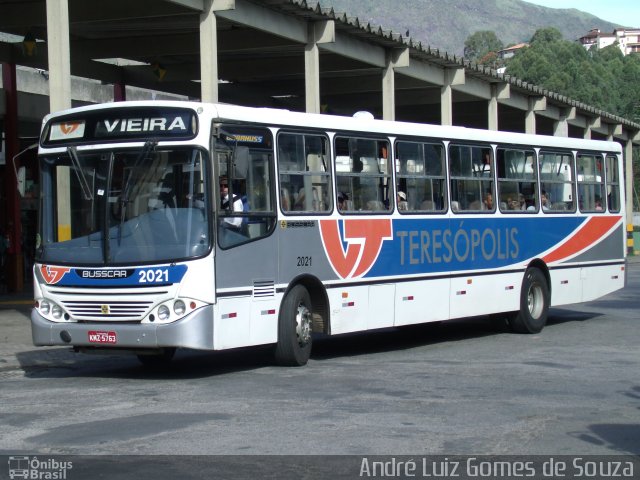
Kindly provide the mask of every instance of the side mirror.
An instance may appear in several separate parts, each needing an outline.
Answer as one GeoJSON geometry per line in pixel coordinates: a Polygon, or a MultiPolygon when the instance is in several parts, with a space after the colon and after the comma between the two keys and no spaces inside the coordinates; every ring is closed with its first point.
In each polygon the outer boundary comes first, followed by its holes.
{"type": "Polygon", "coordinates": [[[21,197],[24,197],[25,191],[25,187],[26,169],[23,165],[22,167],[18,168],[16,177],[17,179],[17,188],[19,193],[21,197]]]}
{"type": "Polygon", "coordinates": [[[38,147],[37,143],[31,145],[24,149],[13,157],[12,162],[13,167],[15,175],[17,182],[17,188],[19,193],[22,198],[25,192],[25,181],[26,171],[25,167],[16,168],[16,160],[22,155],[28,151],[38,147]]]}

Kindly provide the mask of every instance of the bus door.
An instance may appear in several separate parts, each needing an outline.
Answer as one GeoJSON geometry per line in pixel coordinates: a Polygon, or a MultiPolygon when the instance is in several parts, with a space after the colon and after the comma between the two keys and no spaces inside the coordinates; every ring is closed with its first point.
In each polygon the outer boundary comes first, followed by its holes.
{"type": "Polygon", "coordinates": [[[222,124],[214,141],[215,174],[217,187],[216,192],[216,249],[215,270],[219,315],[214,334],[215,348],[226,348],[275,342],[277,333],[277,312],[280,304],[276,299],[276,280],[278,261],[275,237],[273,233],[276,222],[273,171],[273,136],[268,129],[222,124]]]}

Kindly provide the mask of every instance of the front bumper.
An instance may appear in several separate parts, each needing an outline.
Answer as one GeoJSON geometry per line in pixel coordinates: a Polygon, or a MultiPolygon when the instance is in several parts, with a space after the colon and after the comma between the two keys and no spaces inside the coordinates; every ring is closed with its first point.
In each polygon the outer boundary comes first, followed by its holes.
{"type": "Polygon", "coordinates": [[[137,324],[111,322],[99,323],[60,323],[52,322],[44,318],[33,308],[31,315],[32,337],[35,346],[50,346],[59,345],[79,347],[93,347],[121,349],[154,349],[166,347],[178,347],[205,350],[213,350],[213,305],[207,305],[190,314],[184,318],[173,323],[160,325],[136,323],[137,324]],[[106,332],[115,334],[115,343],[99,343],[90,341],[90,332],[106,332]]]}

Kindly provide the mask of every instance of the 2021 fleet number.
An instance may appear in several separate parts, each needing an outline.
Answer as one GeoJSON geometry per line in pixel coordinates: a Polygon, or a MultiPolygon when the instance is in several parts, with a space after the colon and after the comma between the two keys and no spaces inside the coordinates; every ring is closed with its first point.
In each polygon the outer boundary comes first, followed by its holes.
{"type": "Polygon", "coordinates": [[[147,270],[141,270],[139,273],[139,283],[158,283],[165,282],[165,283],[169,281],[168,276],[168,269],[151,269],[147,270]]]}
{"type": "Polygon", "coordinates": [[[312,257],[310,256],[301,256],[297,257],[297,266],[300,267],[307,267],[312,266],[312,257]]]}

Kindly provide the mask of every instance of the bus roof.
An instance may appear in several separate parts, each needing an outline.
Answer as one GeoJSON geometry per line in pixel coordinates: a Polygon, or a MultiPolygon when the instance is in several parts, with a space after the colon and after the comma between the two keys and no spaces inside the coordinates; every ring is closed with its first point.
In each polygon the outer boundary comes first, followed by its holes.
{"type": "Polygon", "coordinates": [[[218,103],[205,103],[186,101],[127,101],[125,102],[97,104],[75,108],[49,114],[43,119],[43,124],[55,118],[76,115],[103,109],[182,107],[192,109],[202,116],[209,117],[213,120],[245,122],[280,127],[315,128],[327,131],[344,131],[397,136],[430,137],[436,139],[474,141],[486,143],[517,144],[556,148],[577,149],[622,153],[622,147],[618,142],[543,135],[537,135],[500,131],[494,131],[456,126],[447,126],[396,121],[378,120],[366,115],[354,117],[297,112],[281,109],[258,107],[249,107],[218,103]]]}

